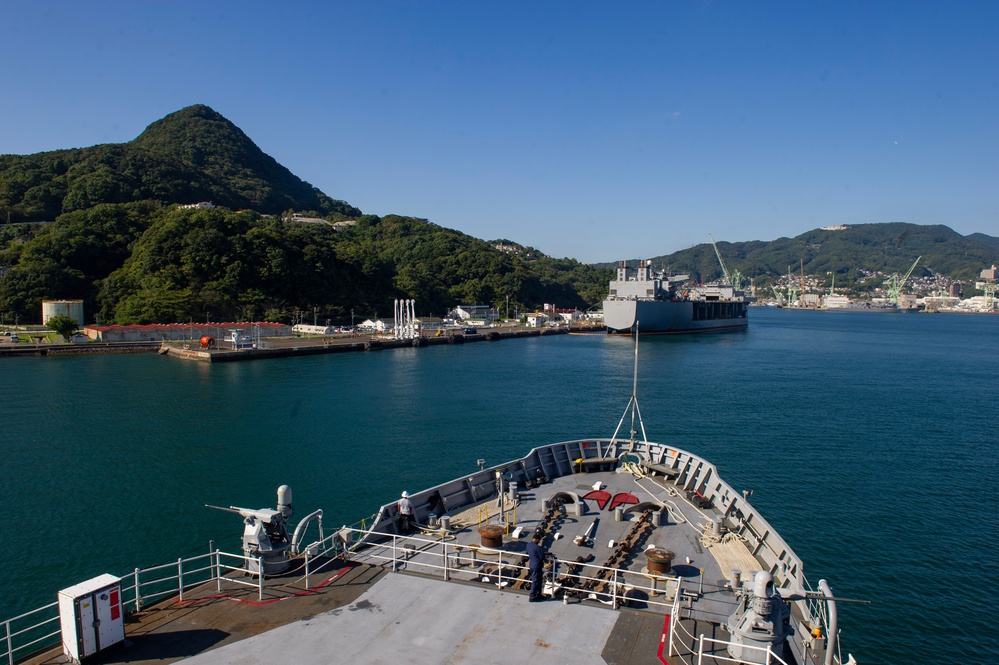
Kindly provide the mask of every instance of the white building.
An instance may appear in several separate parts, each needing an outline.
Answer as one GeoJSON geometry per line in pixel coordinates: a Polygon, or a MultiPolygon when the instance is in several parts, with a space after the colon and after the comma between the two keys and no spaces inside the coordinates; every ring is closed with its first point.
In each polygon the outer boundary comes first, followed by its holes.
{"type": "Polygon", "coordinates": [[[379,333],[383,333],[394,329],[394,320],[372,319],[366,319],[358,325],[359,330],[372,331],[379,333]]]}
{"type": "Polygon", "coordinates": [[[298,335],[317,336],[333,334],[336,329],[332,326],[324,326],[304,324],[296,324],[293,328],[293,333],[298,335]]]}
{"type": "Polygon", "coordinates": [[[850,301],[848,296],[835,294],[833,295],[823,295],[822,300],[823,306],[828,309],[847,308],[850,301]]]}
{"type": "Polygon", "coordinates": [[[496,313],[491,307],[484,305],[462,305],[457,307],[452,311],[451,316],[457,319],[468,322],[482,322],[482,324],[489,324],[497,318],[496,313]]]}
{"type": "Polygon", "coordinates": [[[545,327],[551,319],[546,314],[538,312],[526,315],[526,325],[529,327],[545,327]]]}
{"type": "Polygon", "coordinates": [[[586,317],[585,313],[577,309],[555,309],[554,312],[555,317],[565,323],[571,324],[585,319],[586,317]]]}

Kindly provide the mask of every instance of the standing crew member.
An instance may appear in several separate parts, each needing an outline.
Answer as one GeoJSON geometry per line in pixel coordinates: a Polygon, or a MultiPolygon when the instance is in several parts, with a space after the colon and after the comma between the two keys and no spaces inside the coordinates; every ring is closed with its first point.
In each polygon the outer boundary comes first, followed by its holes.
{"type": "Polygon", "coordinates": [[[409,495],[408,491],[403,491],[400,499],[398,503],[399,519],[401,529],[406,533],[410,533],[414,518],[412,502],[409,499],[409,495]]]}
{"type": "Polygon", "coordinates": [[[531,542],[527,544],[526,550],[529,558],[529,569],[531,584],[529,602],[536,602],[544,600],[542,596],[543,585],[542,576],[544,561],[544,551],[540,544],[541,540],[541,535],[537,533],[532,536],[531,542]]]}

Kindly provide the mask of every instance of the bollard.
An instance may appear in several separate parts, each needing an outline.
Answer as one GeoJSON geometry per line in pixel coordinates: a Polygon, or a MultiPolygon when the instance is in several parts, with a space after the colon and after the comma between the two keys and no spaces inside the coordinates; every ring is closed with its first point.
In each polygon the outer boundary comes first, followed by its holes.
{"type": "Polygon", "coordinates": [[[741,569],[736,568],[732,568],[730,572],[730,584],[733,591],[738,591],[740,584],[741,569]]]}

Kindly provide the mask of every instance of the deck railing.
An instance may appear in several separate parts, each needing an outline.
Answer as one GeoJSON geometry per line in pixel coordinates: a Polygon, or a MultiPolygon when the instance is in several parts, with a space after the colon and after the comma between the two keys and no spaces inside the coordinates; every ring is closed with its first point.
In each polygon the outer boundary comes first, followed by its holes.
{"type": "MultiPolygon", "coordinates": [[[[717,661],[728,662],[740,664],[747,663],[759,663],[756,659],[748,661],[721,654],[715,650],[705,653],[705,646],[712,647],[726,648],[733,644],[727,641],[704,637],[703,633],[698,639],[697,664],[702,665],[705,658],[717,661]]],[[[789,665],[787,662],[774,653],[770,646],[762,647],[742,644],[736,646],[740,649],[755,652],[765,656],[765,665],[789,665]]]]}
{"type": "Polygon", "coordinates": [[[58,642],[60,633],[59,618],[57,611],[58,601],[28,612],[3,622],[5,657],[8,665],[14,665],[16,659],[20,657],[16,654],[26,655],[47,648],[58,642]]]}
{"type": "MultiPolygon", "coordinates": [[[[437,576],[449,581],[457,572],[481,580],[483,576],[475,570],[483,562],[495,563],[498,572],[487,581],[499,588],[505,588],[524,578],[526,554],[487,548],[473,548],[455,543],[446,537],[411,536],[346,528],[324,540],[325,556],[349,557],[354,556],[373,563],[380,563],[393,571],[409,570],[437,576]],[[347,535],[356,539],[361,550],[352,553],[347,535]]],[[[571,561],[557,560],[560,570],[566,570],[567,565],[580,566],[579,572],[572,574],[578,587],[566,589],[579,593],[581,598],[600,602],[615,609],[637,603],[662,609],[671,616],[667,638],[669,655],[696,654],[699,665],[708,660],[747,664],[758,663],[759,659],[745,660],[728,656],[728,646],[764,653],[767,665],[789,665],[769,648],[740,644],[728,641],[687,634],[697,646],[696,652],[686,646],[676,647],[683,602],[704,594],[706,584],[702,577],[685,578],[658,576],[571,561]],[[605,584],[602,591],[585,590],[578,588],[590,582],[605,584]]],[[[568,597],[563,595],[563,602],[568,602],[568,597]]]]}
{"type": "MultiPolygon", "coordinates": [[[[410,536],[375,531],[361,527],[345,527],[303,549],[303,581],[308,589],[310,575],[320,572],[334,561],[358,557],[385,565],[391,570],[415,570],[449,580],[457,574],[483,578],[477,570],[479,562],[496,562],[496,574],[487,580],[499,588],[506,588],[524,578],[526,554],[457,544],[447,534],[410,536]]],[[[222,582],[256,588],[261,602],[264,597],[265,577],[257,574],[255,582],[225,576],[232,572],[246,569],[251,562],[263,571],[264,560],[214,549],[208,553],[179,559],[175,562],[146,568],[136,568],[121,580],[122,605],[127,613],[139,611],[149,604],[174,595],[183,603],[185,591],[213,580],[222,591],[222,582]]],[[[705,581],[697,578],[682,581],[698,585],[697,591],[681,589],[681,579],[556,559],[560,570],[575,566],[573,590],[585,597],[616,609],[626,604],[642,603],[649,607],[661,608],[674,617],[670,623],[669,646],[671,654],[682,601],[686,594],[700,594],[705,581]],[[601,590],[581,588],[591,585],[601,590]]],[[[3,650],[0,657],[8,665],[55,646],[60,640],[58,603],[55,602],[2,622],[3,650]]],[[[704,644],[725,645],[730,643],[701,636],[698,640],[698,663],[704,658],[742,662],[714,652],[704,653],[704,644]]],[[[769,651],[767,663],[785,663],[769,651]]],[[[759,648],[739,644],[742,649],[759,648]]]]}
{"type": "MultiPolygon", "coordinates": [[[[175,562],[146,568],[137,568],[121,578],[121,603],[126,614],[140,611],[143,607],[169,596],[175,596],[183,603],[185,591],[208,582],[215,581],[218,591],[222,591],[222,582],[257,588],[259,600],[263,600],[266,583],[264,576],[258,575],[255,581],[248,581],[233,577],[226,577],[227,573],[246,569],[249,562],[254,562],[259,570],[263,570],[263,559],[225,552],[216,549],[208,553],[179,559],[175,562]]],[[[0,648],[0,663],[11,665],[36,653],[52,648],[60,642],[60,620],[57,601],[0,623],[3,642],[0,648]]],[[[306,576],[311,568],[308,554],[305,559],[306,576]]],[[[308,549],[313,552],[315,544],[308,549]]]]}
{"type": "MultiPolygon", "coordinates": [[[[328,554],[353,556],[384,565],[391,570],[410,570],[441,577],[448,581],[457,573],[482,578],[474,569],[481,563],[495,563],[497,571],[488,581],[500,588],[507,588],[519,580],[525,580],[527,554],[487,548],[474,548],[453,542],[446,537],[408,536],[384,532],[363,531],[346,528],[328,539],[339,539],[339,549],[324,542],[328,554]],[[344,546],[344,531],[358,539],[358,544],[363,546],[363,554],[344,546]]],[[[665,609],[671,607],[679,579],[556,559],[560,570],[566,571],[568,566],[578,567],[578,571],[573,574],[575,589],[583,597],[616,608],[630,602],[639,602],[665,609]],[[599,590],[581,588],[590,584],[603,587],[599,590]]]]}

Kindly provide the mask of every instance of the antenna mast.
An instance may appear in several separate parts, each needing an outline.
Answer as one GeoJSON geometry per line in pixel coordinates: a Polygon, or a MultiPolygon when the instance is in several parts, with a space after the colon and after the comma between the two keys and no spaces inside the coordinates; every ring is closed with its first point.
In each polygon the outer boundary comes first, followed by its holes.
{"type": "Polygon", "coordinates": [[[635,436],[639,431],[635,429],[637,413],[638,426],[641,428],[642,440],[647,442],[647,436],[644,427],[637,398],[638,351],[638,345],[639,337],[638,330],[639,322],[635,321],[635,347],[634,358],[633,391],[629,402],[615,431],[610,444],[613,446],[617,443],[618,434],[630,409],[631,413],[631,425],[630,442],[633,448],[636,441],[635,436]]]}

